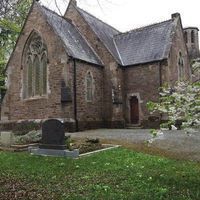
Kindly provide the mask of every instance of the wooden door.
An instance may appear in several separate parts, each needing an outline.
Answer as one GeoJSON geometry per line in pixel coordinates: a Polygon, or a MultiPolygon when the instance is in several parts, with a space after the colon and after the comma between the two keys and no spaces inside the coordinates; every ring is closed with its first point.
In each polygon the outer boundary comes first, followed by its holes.
{"type": "Polygon", "coordinates": [[[130,119],[132,124],[138,124],[139,122],[139,109],[138,98],[136,97],[131,97],[130,102],[130,119]]]}

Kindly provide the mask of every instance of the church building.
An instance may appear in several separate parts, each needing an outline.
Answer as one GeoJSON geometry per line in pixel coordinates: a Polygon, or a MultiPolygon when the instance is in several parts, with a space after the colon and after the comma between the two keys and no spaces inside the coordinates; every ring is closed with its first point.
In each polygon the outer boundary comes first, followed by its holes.
{"type": "Polygon", "coordinates": [[[194,27],[183,29],[180,14],[176,13],[168,20],[122,33],[84,10],[78,7],[75,0],[71,0],[63,17],[36,2],[33,3],[15,47],[7,65],[7,90],[1,106],[1,118],[0,125],[6,129],[10,129],[20,124],[39,123],[49,118],[59,119],[65,123],[66,130],[73,131],[97,128],[124,128],[128,126],[135,126],[146,128],[159,126],[161,116],[152,116],[146,107],[147,101],[157,101],[159,97],[159,88],[166,83],[173,85],[177,80],[191,80],[190,58],[199,55],[198,36],[198,29],[194,27]]]}

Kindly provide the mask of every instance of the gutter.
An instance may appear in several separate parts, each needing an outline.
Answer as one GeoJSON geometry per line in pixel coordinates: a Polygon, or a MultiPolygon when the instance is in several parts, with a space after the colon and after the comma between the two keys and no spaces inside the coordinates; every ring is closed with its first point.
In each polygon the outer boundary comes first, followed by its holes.
{"type": "Polygon", "coordinates": [[[73,88],[74,92],[73,90],[74,98],[74,113],[75,127],[75,128],[76,133],[79,129],[78,126],[77,111],[77,86],[76,82],[77,78],[76,71],[76,61],[73,57],[73,70],[74,74],[73,81],[73,88]]]}

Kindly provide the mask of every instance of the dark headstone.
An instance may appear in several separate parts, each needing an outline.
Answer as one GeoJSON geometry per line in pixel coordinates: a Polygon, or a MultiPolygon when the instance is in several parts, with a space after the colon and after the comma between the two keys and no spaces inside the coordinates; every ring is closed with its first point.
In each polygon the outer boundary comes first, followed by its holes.
{"type": "Polygon", "coordinates": [[[42,124],[42,141],[39,147],[43,149],[59,149],[61,150],[66,149],[65,141],[65,137],[64,124],[60,121],[55,119],[51,119],[46,121],[42,124]]]}

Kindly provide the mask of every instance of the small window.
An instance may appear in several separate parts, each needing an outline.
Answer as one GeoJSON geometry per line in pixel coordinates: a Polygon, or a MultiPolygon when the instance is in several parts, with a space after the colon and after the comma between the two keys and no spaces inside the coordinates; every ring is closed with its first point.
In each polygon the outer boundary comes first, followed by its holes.
{"type": "Polygon", "coordinates": [[[188,43],[188,38],[187,31],[185,31],[184,34],[185,42],[188,43]]]}
{"type": "Polygon", "coordinates": [[[191,33],[191,43],[194,43],[195,42],[194,37],[195,37],[194,34],[194,30],[192,30],[191,33]]]}
{"type": "Polygon", "coordinates": [[[183,57],[181,52],[179,52],[178,65],[178,76],[180,81],[182,81],[184,78],[184,64],[183,57]]]}
{"type": "Polygon", "coordinates": [[[93,99],[93,78],[91,72],[88,72],[86,76],[86,100],[91,102],[93,99]]]}

